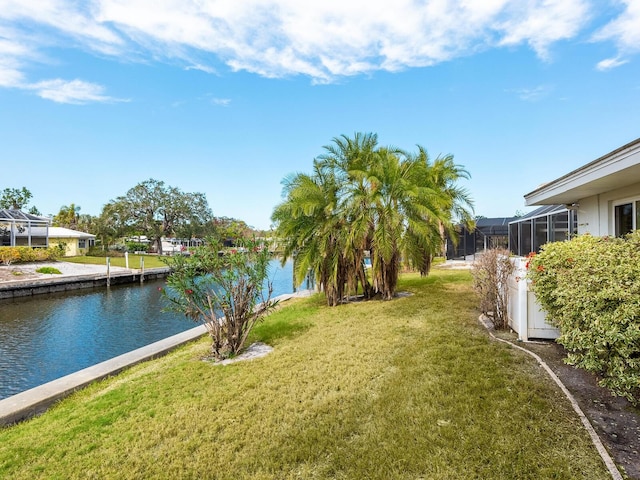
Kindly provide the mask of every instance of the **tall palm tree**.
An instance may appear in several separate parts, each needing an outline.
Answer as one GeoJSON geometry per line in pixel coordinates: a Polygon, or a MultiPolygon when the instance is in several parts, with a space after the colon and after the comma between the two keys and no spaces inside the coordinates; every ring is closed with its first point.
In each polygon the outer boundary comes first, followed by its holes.
{"type": "Polygon", "coordinates": [[[53,221],[56,226],[64,227],[73,229],[77,227],[78,222],[80,214],[79,213],[81,207],[71,203],[69,206],[63,205],[60,209],[59,213],[53,217],[53,221]]]}
{"type": "Polygon", "coordinates": [[[272,219],[278,226],[278,236],[284,245],[283,260],[294,258],[294,282],[298,283],[311,271],[325,294],[329,306],[336,306],[343,299],[346,271],[344,258],[345,242],[345,226],[337,211],[338,199],[338,185],[335,178],[328,172],[322,171],[317,162],[314,162],[314,173],[310,175],[299,173],[284,179],[284,190],[286,199],[273,210],[272,219]]]}
{"type": "Polygon", "coordinates": [[[272,218],[276,224],[279,237],[285,241],[284,258],[294,257],[296,278],[301,280],[308,269],[313,271],[319,284],[324,290],[329,305],[335,305],[344,299],[345,293],[356,292],[361,284],[366,298],[377,292],[385,299],[394,297],[402,261],[416,268],[424,275],[428,274],[433,257],[439,252],[443,242],[443,232],[453,230],[454,218],[471,219],[472,203],[466,191],[455,184],[459,178],[468,178],[468,173],[453,162],[453,156],[439,158],[431,165],[425,149],[419,146],[417,154],[407,153],[398,148],[378,147],[376,135],[356,133],[352,139],[344,135],[333,139],[333,143],[324,147],[324,153],[315,160],[312,175],[296,174],[284,180],[285,199],[274,211],[272,218]],[[364,260],[367,253],[372,257],[371,284],[365,270],[364,260]]]}
{"type": "Polygon", "coordinates": [[[365,266],[365,258],[371,247],[371,238],[373,227],[371,212],[369,173],[377,158],[377,135],[370,133],[355,133],[352,139],[343,134],[333,139],[333,143],[323,147],[325,151],[318,158],[318,165],[320,169],[331,174],[338,181],[338,194],[339,198],[338,211],[348,228],[346,232],[346,247],[344,253],[346,264],[346,279],[348,291],[357,292],[360,284],[365,298],[370,298],[374,292],[367,276],[365,266]]]}

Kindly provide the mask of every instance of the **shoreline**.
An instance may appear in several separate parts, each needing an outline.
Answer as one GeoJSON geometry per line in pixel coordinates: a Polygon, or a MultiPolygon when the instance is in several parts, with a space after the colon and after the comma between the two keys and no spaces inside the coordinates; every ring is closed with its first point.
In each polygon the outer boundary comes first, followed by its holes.
{"type": "Polygon", "coordinates": [[[138,269],[128,269],[124,267],[108,267],[104,265],[78,264],[69,262],[57,261],[59,262],[28,263],[9,266],[0,266],[0,300],[21,297],[74,290],[144,282],[146,280],[164,278],[170,273],[170,267],[159,267],[142,270],[138,269]],[[43,267],[52,267],[59,270],[61,274],[45,274],[36,272],[36,270],[43,267]]]}
{"type": "MultiPolygon", "coordinates": [[[[181,346],[207,335],[207,331],[203,324],[188,330],[80,370],[0,400],[0,428],[15,424],[46,412],[53,404],[96,381],[111,377],[134,365],[161,357],[181,346]]],[[[294,293],[278,295],[272,300],[286,301],[290,299],[308,296],[312,293],[309,289],[294,293]]],[[[253,358],[250,354],[247,359],[253,358]]]]}

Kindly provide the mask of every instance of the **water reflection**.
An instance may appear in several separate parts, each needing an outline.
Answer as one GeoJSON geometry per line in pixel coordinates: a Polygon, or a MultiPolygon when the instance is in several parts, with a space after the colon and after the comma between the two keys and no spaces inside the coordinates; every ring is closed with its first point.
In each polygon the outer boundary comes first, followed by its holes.
{"type": "MultiPolygon", "coordinates": [[[[162,311],[165,304],[157,287],[164,286],[164,280],[156,280],[138,284],[115,286],[108,288],[80,290],[65,293],[41,295],[0,301],[0,399],[7,397],[108,359],[192,328],[195,324],[181,315],[162,311]]],[[[270,269],[270,277],[274,285],[274,296],[292,292],[292,267],[289,262],[283,267],[274,259],[270,269]]]]}

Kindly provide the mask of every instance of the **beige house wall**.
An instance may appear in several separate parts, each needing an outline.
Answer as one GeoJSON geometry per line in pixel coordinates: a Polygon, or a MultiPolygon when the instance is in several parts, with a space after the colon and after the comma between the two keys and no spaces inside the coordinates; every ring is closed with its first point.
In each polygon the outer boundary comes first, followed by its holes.
{"type": "Polygon", "coordinates": [[[88,250],[89,241],[85,239],[85,245],[87,245],[87,248],[79,248],[79,238],[53,238],[49,237],[49,247],[55,247],[61,244],[65,244],[65,256],[67,257],[85,255],[88,250]]]}

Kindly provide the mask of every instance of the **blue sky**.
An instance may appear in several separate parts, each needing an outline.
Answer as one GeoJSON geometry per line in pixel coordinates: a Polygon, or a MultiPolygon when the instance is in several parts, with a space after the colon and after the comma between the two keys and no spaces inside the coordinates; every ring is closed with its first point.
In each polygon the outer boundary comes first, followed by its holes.
{"type": "Polygon", "coordinates": [[[573,0],[397,1],[333,0],[301,2],[294,0],[166,0],[160,3],[138,0],[0,0],[0,189],[25,187],[33,193],[32,203],[44,214],[56,214],[62,205],[79,204],[81,213],[99,215],[103,205],[150,177],[187,192],[204,192],[215,215],[239,218],[257,228],[269,228],[272,209],[281,199],[282,179],[291,172],[310,172],[312,161],[334,137],[362,132],[376,133],[380,144],[414,150],[419,143],[432,155],[450,154],[472,174],[464,184],[474,201],[476,214],[491,217],[527,212],[523,196],[535,188],[640,137],[640,1],[573,0]]]}

